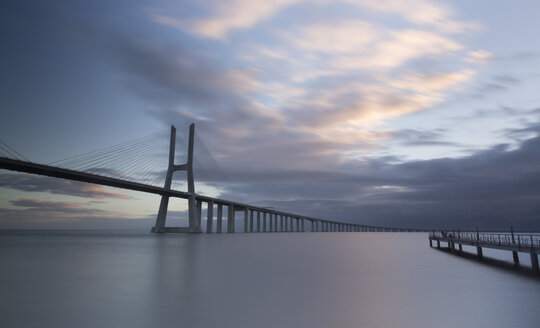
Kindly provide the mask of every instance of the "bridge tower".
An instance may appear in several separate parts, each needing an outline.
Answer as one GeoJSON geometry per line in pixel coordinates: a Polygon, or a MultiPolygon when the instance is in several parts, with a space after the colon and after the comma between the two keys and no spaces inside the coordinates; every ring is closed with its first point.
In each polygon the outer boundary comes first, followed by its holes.
{"type": "Polygon", "coordinates": [[[201,227],[200,216],[198,213],[197,203],[195,197],[195,193],[193,169],[194,129],[196,128],[192,122],[189,129],[189,137],[187,163],[179,165],[174,164],[175,151],[176,129],[172,124],[171,127],[169,157],[169,161],[167,173],[164,186],[164,189],[171,190],[172,179],[174,171],[187,171],[188,189],[189,196],[188,201],[189,223],[189,227],[185,228],[179,227],[165,227],[169,199],[169,195],[162,195],[159,209],[155,225],[151,231],[156,233],[171,232],[183,232],[198,233],[202,232],[201,227]]]}

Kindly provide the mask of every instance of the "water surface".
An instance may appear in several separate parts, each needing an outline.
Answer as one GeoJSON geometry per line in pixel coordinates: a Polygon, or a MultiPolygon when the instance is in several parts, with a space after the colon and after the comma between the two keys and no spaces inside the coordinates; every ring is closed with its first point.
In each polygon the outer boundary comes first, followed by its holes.
{"type": "MultiPolygon", "coordinates": [[[[25,232],[3,231],[0,236],[0,327],[303,327],[427,327],[540,327],[540,280],[519,272],[438,251],[429,247],[426,233],[306,233],[212,234],[192,235],[180,234],[158,235],[142,232],[25,232]]],[[[511,261],[511,254],[485,252],[486,256],[511,261]]],[[[528,257],[522,257],[522,263],[529,263],[528,257]]]]}

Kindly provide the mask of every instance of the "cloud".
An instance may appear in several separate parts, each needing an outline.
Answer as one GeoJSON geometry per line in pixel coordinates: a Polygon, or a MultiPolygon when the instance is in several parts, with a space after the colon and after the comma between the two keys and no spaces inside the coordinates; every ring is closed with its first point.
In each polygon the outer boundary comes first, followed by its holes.
{"type": "Polygon", "coordinates": [[[262,1],[234,0],[227,2],[214,2],[212,8],[212,12],[209,18],[198,19],[192,20],[187,23],[163,14],[152,14],[152,19],[156,22],[168,26],[184,30],[188,30],[193,33],[206,37],[218,39],[225,39],[228,33],[232,30],[252,27],[261,21],[269,18],[281,9],[295,3],[299,0],[276,0],[262,1]]]}
{"type": "Polygon", "coordinates": [[[388,39],[374,45],[374,47],[360,56],[356,55],[348,56],[338,56],[331,62],[331,66],[337,69],[344,69],[348,70],[357,69],[389,69],[398,67],[413,59],[428,55],[438,55],[463,49],[462,45],[452,39],[436,34],[420,30],[408,29],[410,30],[392,31],[388,39]]]}
{"type": "Polygon", "coordinates": [[[53,194],[58,194],[98,199],[109,199],[113,198],[120,199],[129,199],[130,197],[121,193],[117,193],[106,190],[103,186],[61,179],[47,177],[27,174],[19,174],[5,173],[0,175],[0,185],[3,187],[28,192],[49,192],[53,194]]]}
{"type": "Polygon", "coordinates": [[[420,0],[412,0],[405,3],[398,0],[344,0],[340,1],[318,0],[272,0],[261,2],[256,2],[244,0],[234,0],[229,2],[217,1],[211,1],[202,6],[206,17],[195,19],[179,19],[155,9],[150,11],[150,17],[155,22],[167,26],[183,30],[198,35],[210,38],[225,40],[232,31],[251,28],[275,16],[279,11],[297,4],[304,4],[326,8],[330,5],[348,5],[358,11],[369,10],[382,13],[396,15],[415,25],[433,28],[445,33],[459,33],[472,29],[478,29],[478,24],[458,21],[452,17],[456,15],[453,10],[448,6],[430,1],[420,0]]]}
{"type": "Polygon", "coordinates": [[[246,173],[245,180],[254,179],[259,174],[260,186],[246,184],[244,192],[259,200],[266,200],[265,205],[319,217],[348,218],[351,222],[397,226],[448,227],[505,229],[512,224],[523,229],[540,229],[537,218],[540,198],[540,170],[536,164],[540,159],[540,136],[524,141],[518,149],[510,150],[502,145],[461,158],[447,158],[392,164],[390,159],[367,159],[342,163],[337,170],[319,171],[284,171],[246,173]]]}
{"type": "Polygon", "coordinates": [[[470,51],[468,54],[469,57],[465,59],[467,61],[478,64],[483,64],[487,63],[489,59],[493,57],[493,54],[488,51],[484,50],[479,50],[475,51],[470,51]]]}
{"type": "Polygon", "coordinates": [[[89,215],[101,214],[105,212],[99,209],[87,208],[84,207],[86,204],[82,202],[64,202],[50,201],[31,199],[19,199],[17,200],[11,200],[10,203],[15,206],[24,208],[28,211],[32,211],[40,213],[46,212],[57,213],[67,213],[70,215],[82,215],[80,214],[89,215]]]}
{"type": "Polygon", "coordinates": [[[288,43],[295,47],[305,51],[312,51],[335,54],[336,53],[354,53],[360,51],[365,51],[367,47],[375,42],[379,36],[379,34],[375,26],[367,22],[355,20],[357,21],[345,21],[332,24],[319,24],[304,26],[293,32],[282,32],[282,36],[287,39],[288,43]]]}

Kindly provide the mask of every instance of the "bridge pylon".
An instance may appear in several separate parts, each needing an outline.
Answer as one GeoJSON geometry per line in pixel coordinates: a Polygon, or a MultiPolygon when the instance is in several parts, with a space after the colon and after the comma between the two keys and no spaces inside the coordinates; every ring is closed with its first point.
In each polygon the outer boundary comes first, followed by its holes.
{"type": "Polygon", "coordinates": [[[179,165],[174,165],[176,133],[176,128],[171,125],[169,157],[169,161],[167,173],[164,186],[164,189],[171,190],[172,179],[174,171],[187,171],[188,189],[189,196],[188,199],[189,227],[185,228],[175,227],[165,227],[169,199],[169,195],[162,195],[157,217],[155,225],[151,231],[156,233],[173,232],[181,232],[202,233],[200,218],[198,211],[195,195],[193,168],[193,160],[194,134],[195,126],[192,122],[189,129],[189,137],[187,163],[179,165]]]}

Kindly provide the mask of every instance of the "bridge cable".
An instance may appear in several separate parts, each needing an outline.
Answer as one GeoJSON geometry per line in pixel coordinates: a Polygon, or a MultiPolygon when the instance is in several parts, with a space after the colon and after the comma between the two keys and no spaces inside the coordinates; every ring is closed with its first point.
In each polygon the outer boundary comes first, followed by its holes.
{"type": "Polygon", "coordinates": [[[11,147],[2,141],[0,139],[0,149],[1,147],[4,151],[4,153],[11,154],[11,156],[5,156],[7,157],[11,157],[18,160],[23,160],[28,162],[32,162],[31,161],[11,147]],[[11,151],[15,154],[17,155],[12,155],[11,151]]]}

